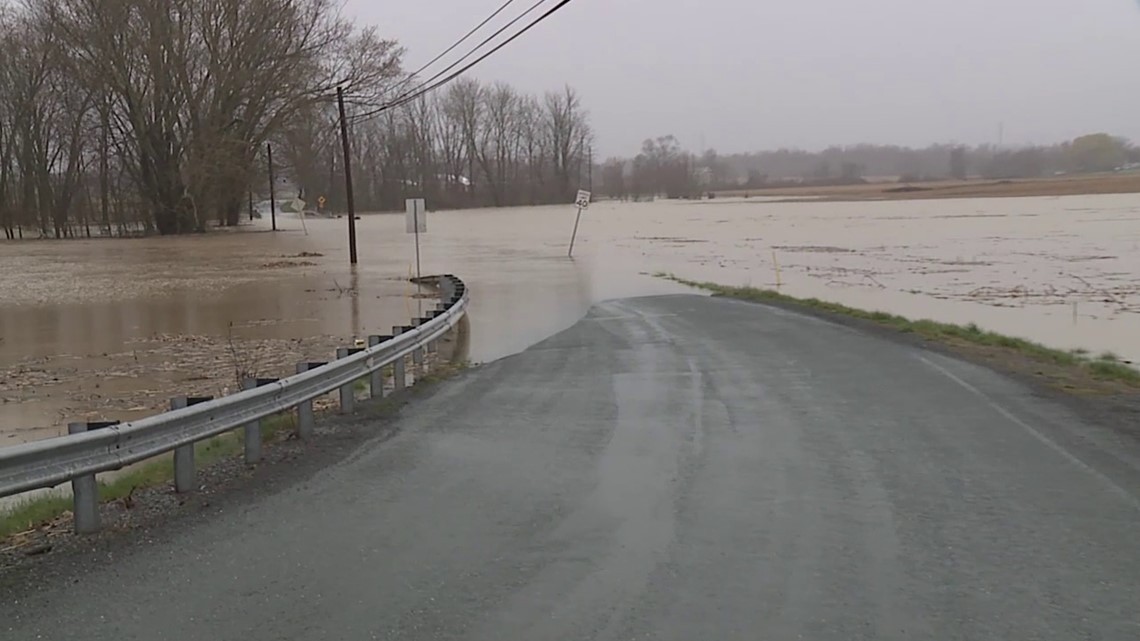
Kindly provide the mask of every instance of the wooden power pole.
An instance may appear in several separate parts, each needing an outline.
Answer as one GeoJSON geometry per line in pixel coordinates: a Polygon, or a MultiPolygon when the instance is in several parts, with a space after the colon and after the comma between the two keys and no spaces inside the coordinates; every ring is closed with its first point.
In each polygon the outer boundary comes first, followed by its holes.
{"type": "Polygon", "coordinates": [[[356,265],[358,261],[356,238],[354,192],[352,180],[351,157],[344,100],[343,89],[338,86],[337,94],[344,161],[345,182],[349,240],[350,264],[356,265]]]}

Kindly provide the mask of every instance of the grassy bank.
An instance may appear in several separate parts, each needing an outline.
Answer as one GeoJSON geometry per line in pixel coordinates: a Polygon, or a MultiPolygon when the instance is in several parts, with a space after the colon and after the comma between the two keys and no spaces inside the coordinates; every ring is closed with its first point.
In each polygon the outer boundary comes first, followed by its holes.
{"type": "Polygon", "coordinates": [[[984,330],[974,324],[958,325],[928,320],[914,320],[884,312],[863,310],[813,298],[806,299],[789,296],[776,291],[749,287],[734,287],[708,282],[693,281],[659,272],[656,276],[725,296],[746,300],[793,305],[866,321],[900,332],[951,345],[968,345],[1009,351],[1043,364],[1075,370],[1096,380],[1113,382],[1140,390],[1140,371],[1122,362],[1111,352],[1093,356],[1082,350],[1067,351],[1050,348],[1031,341],[984,330]]]}

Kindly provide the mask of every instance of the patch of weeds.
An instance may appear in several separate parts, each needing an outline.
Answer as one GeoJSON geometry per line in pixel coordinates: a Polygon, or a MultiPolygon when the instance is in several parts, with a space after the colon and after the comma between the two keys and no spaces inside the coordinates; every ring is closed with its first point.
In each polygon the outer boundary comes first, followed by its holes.
{"type": "Polygon", "coordinates": [[[295,431],[297,424],[295,413],[294,412],[284,412],[262,419],[260,426],[261,436],[263,442],[269,442],[273,440],[281,433],[291,431],[295,431]]]}
{"type": "Polygon", "coordinates": [[[71,510],[72,502],[70,497],[53,494],[33,498],[17,503],[8,510],[0,513],[0,541],[16,533],[28,531],[56,518],[67,511],[71,510]]]}
{"type": "Polygon", "coordinates": [[[1140,371],[1122,363],[1105,360],[1092,361],[1086,365],[1094,377],[1104,380],[1122,381],[1133,385],[1140,386],[1140,371]]]}
{"type": "Polygon", "coordinates": [[[421,382],[426,383],[438,383],[450,379],[471,366],[470,361],[465,360],[457,362],[436,363],[427,375],[416,381],[416,385],[421,382]]]}

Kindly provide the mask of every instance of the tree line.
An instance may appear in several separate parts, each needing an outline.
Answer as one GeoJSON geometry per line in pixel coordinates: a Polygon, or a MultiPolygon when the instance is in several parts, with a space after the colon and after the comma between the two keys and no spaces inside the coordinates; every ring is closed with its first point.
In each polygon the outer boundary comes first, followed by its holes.
{"type": "Polygon", "coordinates": [[[673,135],[646,140],[640,153],[632,158],[609,158],[602,167],[601,194],[615,198],[694,197],[710,190],[757,189],[795,185],[831,185],[852,184],[873,180],[894,180],[905,182],[976,178],[1001,179],[1040,177],[1059,174],[1111,171],[1140,164],[1140,149],[1124,138],[1096,132],[1061,144],[1009,148],[992,145],[969,146],[938,144],[922,148],[866,144],[813,151],[790,149],[723,155],[711,149],[699,154],[684,150],[673,135]]]}
{"type": "MultiPolygon", "coordinates": [[[[335,89],[340,86],[349,97],[349,114],[366,112],[417,83],[402,68],[404,49],[372,28],[359,28],[341,14],[338,0],[26,0],[17,6],[0,0],[0,225],[7,238],[189,233],[239,222],[253,199],[267,196],[266,144],[280,149],[278,175],[289,177],[309,203],[323,195],[334,208],[344,203],[343,159],[340,154],[335,89]]],[[[538,203],[567,199],[577,187],[592,135],[579,96],[570,88],[538,98],[520,94],[508,86],[462,81],[436,96],[428,96],[370,119],[349,118],[359,209],[400,208],[405,197],[425,196],[441,207],[538,203]]]]}
{"type": "MultiPolygon", "coordinates": [[[[465,77],[438,92],[353,124],[351,147],[357,209],[377,211],[403,210],[405,198],[424,197],[432,209],[532,205],[571,201],[588,174],[592,132],[579,96],[571,87],[537,96],[523,94],[505,83],[485,84],[465,77]]],[[[301,126],[283,131],[283,156],[303,200],[312,203],[323,196],[333,210],[344,210],[343,170],[335,109],[316,104],[301,126]]]]}

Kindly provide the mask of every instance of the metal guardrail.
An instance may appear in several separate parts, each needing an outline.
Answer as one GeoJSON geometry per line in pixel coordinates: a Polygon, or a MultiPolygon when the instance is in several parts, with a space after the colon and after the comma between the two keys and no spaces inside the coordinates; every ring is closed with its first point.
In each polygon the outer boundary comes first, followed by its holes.
{"type": "Polygon", "coordinates": [[[98,429],[0,449],[0,498],[71,481],[75,506],[75,527],[80,533],[98,530],[97,473],[115,470],[169,452],[175,452],[176,490],[193,490],[193,444],[241,427],[245,430],[246,461],[252,463],[260,459],[260,419],[298,408],[298,434],[303,438],[312,434],[312,399],[340,389],[341,413],[351,412],[354,400],[353,384],[360,379],[369,377],[373,396],[383,395],[381,369],[393,364],[397,390],[405,386],[405,359],[411,355],[415,364],[423,363],[423,354],[464,317],[470,297],[463,282],[451,274],[438,277],[442,300],[439,308],[408,326],[397,328],[394,337],[369,337],[370,347],[360,350],[342,350],[343,357],[311,369],[308,364],[300,364],[296,375],[217,399],[191,404],[165,413],[98,429]]]}

